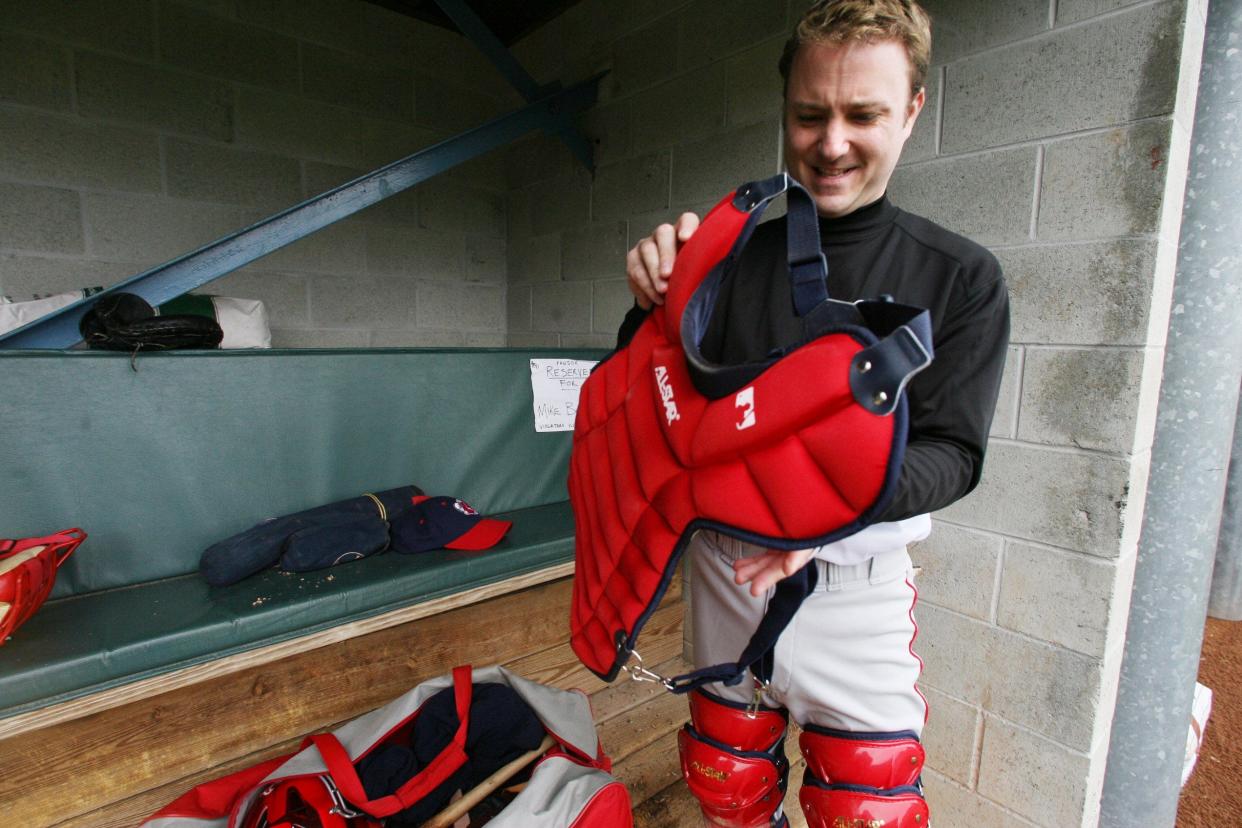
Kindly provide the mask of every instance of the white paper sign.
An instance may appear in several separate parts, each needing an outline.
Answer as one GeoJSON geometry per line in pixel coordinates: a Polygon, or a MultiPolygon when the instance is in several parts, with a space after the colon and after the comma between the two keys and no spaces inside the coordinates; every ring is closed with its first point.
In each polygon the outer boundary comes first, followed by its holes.
{"type": "Polygon", "coordinates": [[[530,359],[535,425],[535,431],[540,432],[573,431],[581,386],[597,363],[593,361],[570,359],[530,359]]]}

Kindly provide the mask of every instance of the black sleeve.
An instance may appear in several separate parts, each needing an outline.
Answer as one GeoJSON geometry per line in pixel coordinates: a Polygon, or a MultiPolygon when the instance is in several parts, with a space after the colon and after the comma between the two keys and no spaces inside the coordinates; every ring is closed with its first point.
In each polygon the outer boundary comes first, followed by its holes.
{"type": "Polygon", "coordinates": [[[878,519],[887,522],[942,509],[970,492],[978,484],[1005,362],[1009,336],[1009,313],[1007,291],[998,266],[993,259],[989,267],[996,272],[977,290],[949,308],[934,344],[934,362],[912,380],[909,387],[910,435],[894,499],[878,519]]]}
{"type": "Polygon", "coordinates": [[[618,331],[616,349],[619,350],[628,344],[651,311],[640,308],[636,300],[624,318],[618,331]]]}

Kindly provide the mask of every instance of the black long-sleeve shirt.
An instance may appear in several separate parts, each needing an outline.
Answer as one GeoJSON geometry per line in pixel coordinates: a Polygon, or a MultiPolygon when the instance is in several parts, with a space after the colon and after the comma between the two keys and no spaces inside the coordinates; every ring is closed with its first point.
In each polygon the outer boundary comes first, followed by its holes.
{"type": "MultiPolygon", "coordinates": [[[[998,261],[984,248],[925,219],[899,209],[886,197],[839,219],[820,218],[821,242],[829,264],[828,289],[831,297],[842,300],[873,299],[888,293],[898,302],[927,308],[931,315],[935,356],[931,365],[912,379],[907,388],[910,417],[909,440],[895,497],[879,520],[894,521],[941,509],[968,493],[978,483],[1006,356],[1009,331],[1008,296],[998,261]]],[[[794,309],[787,273],[785,218],[759,225],[742,253],[735,271],[726,275],[700,350],[707,359],[723,365],[764,360],[773,350],[800,340],[803,330],[794,309]]],[[[635,306],[624,319],[618,335],[619,346],[629,341],[647,313],[635,306]]]]}

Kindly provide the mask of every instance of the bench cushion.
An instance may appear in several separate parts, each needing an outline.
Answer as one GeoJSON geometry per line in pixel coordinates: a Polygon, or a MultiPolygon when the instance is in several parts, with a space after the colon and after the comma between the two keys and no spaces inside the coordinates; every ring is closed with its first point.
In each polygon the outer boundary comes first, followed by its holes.
{"type": "Polygon", "coordinates": [[[415,555],[388,553],[310,573],[296,574],[268,570],[229,587],[211,588],[196,574],[54,600],[46,604],[0,650],[0,718],[152,676],[496,582],[572,560],[573,516],[567,501],[500,514],[514,524],[507,537],[491,550],[475,552],[441,550],[415,555]]]}

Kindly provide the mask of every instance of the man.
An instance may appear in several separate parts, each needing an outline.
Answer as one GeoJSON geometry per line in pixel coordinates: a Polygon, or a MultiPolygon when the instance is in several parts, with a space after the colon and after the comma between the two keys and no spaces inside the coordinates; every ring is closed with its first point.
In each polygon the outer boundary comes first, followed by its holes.
{"type": "MultiPolygon", "coordinates": [[[[927,812],[918,779],[923,753],[918,741],[928,712],[916,684],[922,665],[913,651],[915,590],[906,545],[928,536],[931,513],[966,495],[978,482],[1002,372],[1009,330],[1007,295],[999,265],[986,249],[897,207],[885,196],[889,180],[926,100],[925,82],[930,52],[930,23],[914,0],[819,0],[808,10],[786,45],[779,66],[784,83],[784,157],[789,173],[811,193],[818,211],[831,297],[849,301],[889,294],[898,302],[930,309],[936,359],[908,385],[909,441],[894,499],[876,524],[827,546],[791,552],[767,550],[715,532],[699,532],[691,543],[694,656],[698,666],[733,661],[757,624],[776,582],[808,565],[820,567],[818,586],[777,641],[771,683],[761,689],[762,709],[747,711],[755,686],[714,684],[691,695],[695,746],[719,761],[686,761],[688,782],[710,824],[751,827],[787,825],[776,786],[760,796],[719,797],[722,767],[740,768],[758,753],[775,755],[783,748],[783,728],[790,715],[805,728],[800,747],[808,764],[800,802],[814,828],[883,825],[887,828],[927,828],[927,812]],[[715,795],[696,783],[698,773],[714,775],[715,795]]],[[[724,284],[700,349],[708,359],[727,364],[757,361],[801,336],[786,272],[784,219],[759,225],[724,284]]],[[[627,342],[653,305],[662,303],[678,248],[694,233],[699,219],[689,212],[640,241],[627,255],[627,277],[636,302],[619,331],[619,343],[627,342]]],[[[782,767],[776,760],[759,775],[763,785],[777,786],[782,767]]]]}

